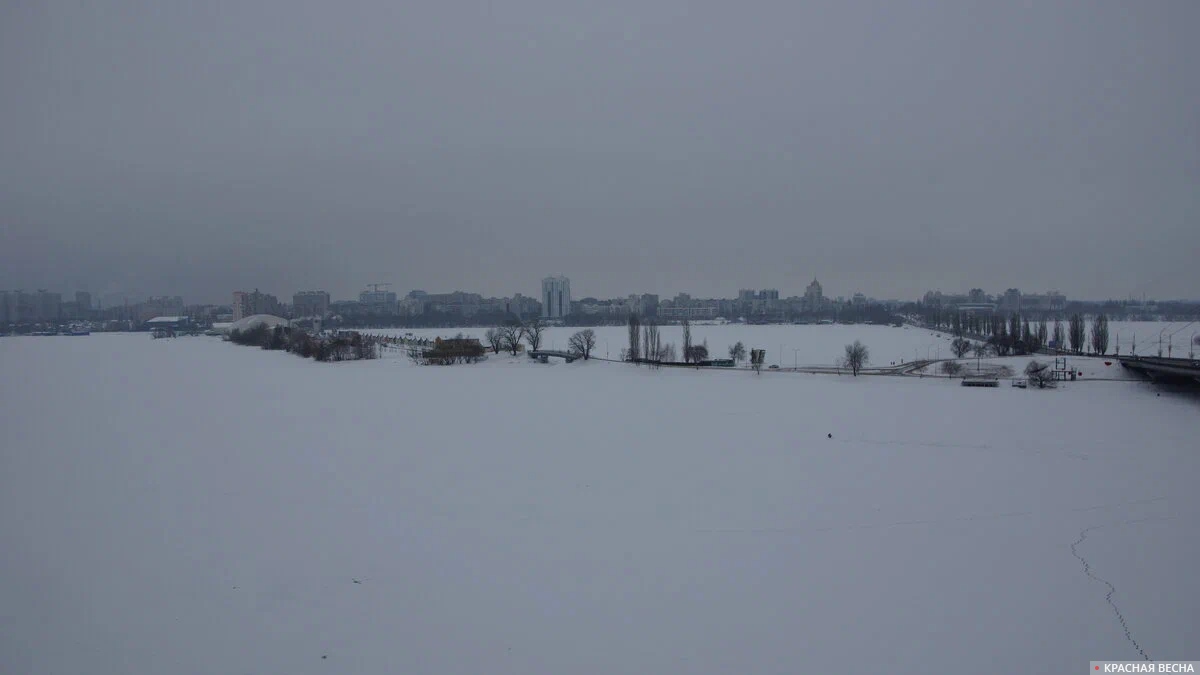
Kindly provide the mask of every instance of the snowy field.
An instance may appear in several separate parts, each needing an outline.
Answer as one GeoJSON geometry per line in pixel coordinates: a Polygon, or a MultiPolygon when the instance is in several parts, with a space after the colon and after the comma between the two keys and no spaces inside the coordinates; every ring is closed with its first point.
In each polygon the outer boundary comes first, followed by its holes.
{"type": "MultiPolygon", "coordinates": [[[[417,367],[403,358],[327,365],[199,337],[150,341],[146,334],[0,338],[0,407],[0,674],[249,673],[594,673],[1081,672],[1090,659],[1200,659],[1200,495],[1200,400],[1135,382],[1071,382],[1057,390],[969,389],[938,379],[647,369],[601,362],[543,364],[497,357],[473,366],[417,367]]],[[[932,337],[917,329],[827,326],[753,328],[755,344],[807,363],[832,363],[846,341],[858,338],[871,347],[874,362],[910,357],[932,337]]],[[[695,329],[717,352],[740,337],[728,326],[695,329]]],[[[601,333],[614,357],[625,341],[621,330],[601,333]]]]}

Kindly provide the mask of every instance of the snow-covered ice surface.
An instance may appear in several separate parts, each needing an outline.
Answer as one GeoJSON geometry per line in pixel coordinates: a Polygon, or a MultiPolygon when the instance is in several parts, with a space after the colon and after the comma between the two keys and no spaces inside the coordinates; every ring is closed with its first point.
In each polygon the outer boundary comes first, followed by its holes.
{"type": "MultiPolygon", "coordinates": [[[[767,363],[787,367],[795,365],[831,365],[843,356],[845,344],[858,339],[869,348],[871,364],[877,366],[919,360],[951,357],[950,344],[954,336],[947,331],[925,329],[914,326],[900,327],[864,325],[749,325],[732,323],[721,325],[692,325],[693,340],[698,343],[708,340],[711,357],[724,358],[730,345],[741,340],[747,349],[758,348],[766,350],[767,363]]],[[[1193,331],[1200,340],[1200,325],[1183,322],[1110,322],[1109,350],[1114,351],[1119,346],[1124,355],[1136,344],[1137,353],[1144,356],[1157,354],[1159,333],[1163,334],[1163,356],[1167,354],[1167,335],[1174,332],[1172,356],[1185,357],[1193,331]]],[[[597,353],[604,357],[606,349],[611,358],[619,358],[621,349],[627,345],[627,329],[622,326],[602,326],[593,328],[598,338],[597,353]]],[[[419,337],[449,337],[461,332],[467,336],[483,338],[486,327],[419,329],[362,329],[374,334],[401,335],[410,332],[419,337]]],[[[569,335],[581,329],[576,327],[552,327],[546,331],[545,348],[566,349],[569,335]]],[[[681,350],[683,329],[676,325],[660,326],[663,343],[673,343],[681,350]]]]}
{"type": "MultiPolygon", "coordinates": [[[[745,325],[741,324],[707,325],[692,325],[692,339],[697,345],[707,341],[712,358],[727,358],[729,346],[741,340],[747,349],[757,348],[766,350],[766,363],[789,367],[795,365],[829,365],[844,357],[844,345],[858,339],[869,347],[871,365],[884,366],[903,361],[950,356],[950,333],[911,327],[907,328],[869,325],[745,325]]],[[[621,350],[628,345],[627,328],[620,326],[593,327],[597,338],[597,355],[619,359],[621,350]]],[[[374,334],[400,335],[410,332],[419,337],[452,336],[460,332],[468,336],[482,338],[487,328],[468,328],[364,330],[374,334]]],[[[545,334],[544,349],[566,349],[569,336],[582,328],[576,327],[551,327],[545,334]]],[[[682,328],[677,325],[660,326],[663,344],[673,343],[682,354],[682,328]]]]}
{"type": "Polygon", "coordinates": [[[965,389],[950,380],[662,370],[599,362],[541,364],[495,357],[475,366],[417,367],[402,359],[327,365],[198,337],[153,341],[143,334],[0,339],[2,427],[0,433],[0,669],[4,673],[796,673],[828,668],[841,672],[1073,672],[1092,659],[1138,659],[1135,643],[1154,659],[1198,659],[1200,401],[1135,382],[1072,382],[1057,390],[965,389]]]}

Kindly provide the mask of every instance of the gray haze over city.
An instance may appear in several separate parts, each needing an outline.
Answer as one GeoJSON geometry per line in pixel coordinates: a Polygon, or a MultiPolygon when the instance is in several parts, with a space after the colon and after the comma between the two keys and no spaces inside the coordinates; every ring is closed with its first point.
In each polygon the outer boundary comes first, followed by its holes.
{"type": "Polygon", "coordinates": [[[257,288],[282,295],[313,287],[350,298],[371,282],[389,282],[401,294],[411,288],[536,295],[544,275],[569,274],[575,297],[649,293],[731,296],[740,288],[772,287],[796,295],[816,276],[829,294],[914,299],[928,289],[1060,290],[1072,297],[1200,297],[1200,76],[1200,4],[1194,2],[1088,3],[766,3],[614,1],[570,7],[558,2],[436,3],[282,1],[174,3],[7,0],[0,10],[0,288],[87,290],[96,295],[182,294],[191,302],[228,302],[230,291],[257,288]]]}

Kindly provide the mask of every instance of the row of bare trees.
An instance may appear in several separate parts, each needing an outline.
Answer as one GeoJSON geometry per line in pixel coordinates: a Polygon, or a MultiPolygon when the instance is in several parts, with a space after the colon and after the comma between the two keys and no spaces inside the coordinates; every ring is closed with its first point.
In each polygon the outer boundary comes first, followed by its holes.
{"type": "Polygon", "coordinates": [[[647,363],[652,367],[657,367],[664,361],[670,360],[674,354],[674,345],[664,345],[659,327],[653,318],[649,318],[644,322],[638,314],[630,314],[627,320],[628,340],[629,346],[625,353],[625,359],[639,363],[643,362],[647,363]]]}
{"type": "Polygon", "coordinates": [[[1103,354],[1107,353],[1109,339],[1108,320],[1106,314],[1101,314],[1097,316],[1092,325],[1092,348],[1094,353],[1103,354]]]}
{"type": "Polygon", "coordinates": [[[366,335],[356,332],[344,331],[334,336],[312,335],[298,328],[279,326],[272,327],[260,324],[246,331],[232,331],[230,341],[236,344],[260,347],[265,350],[285,350],[303,357],[325,362],[373,359],[379,358],[380,345],[389,344],[392,338],[366,335]]]}
{"type": "MultiPolygon", "coordinates": [[[[625,359],[638,363],[646,363],[653,367],[659,367],[664,362],[674,362],[674,344],[663,344],[657,324],[650,320],[643,324],[640,316],[631,313],[627,321],[629,347],[625,354],[625,359]]],[[[707,341],[693,345],[690,324],[685,318],[682,323],[684,354],[685,363],[699,364],[709,359],[707,341]]],[[[841,362],[856,376],[869,361],[869,349],[858,340],[845,346],[845,355],[841,362]]],[[[735,364],[747,359],[747,351],[743,342],[739,341],[728,348],[729,357],[735,364]]],[[[765,360],[765,350],[753,349],[750,353],[752,368],[759,373],[765,360]]],[[[970,348],[970,342],[963,339],[963,353],[970,348]]],[[[579,352],[583,350],[573,346],[573,350],[579,352]]]]}
{"type": "MultiPolygon", "coordinates": [[[[627,320],[628,342],[629,348],[624,352],[623,359],[638,363],[646,363],[653,367],[657,367],[664,363],[676,362],[678,357],[675,344],[663,342],[659,325],[651,318],[644,319],[636,314],[630,314],[627,320]]],[[[683,334],[683,344],[682,355],[685,363],[699,364],[710,359],[707,341],[697,344],[692,343],[691,323],[685,319],[681,323],[683,334]]],[[[730,349],[731,358],[738,360],[745,358],[745,348],[740,342],[730,349]],[[741,357],[734,357],[735,346],[741,357]]]]}
{"type": "Polygon", "coordinates": [[[485,340],[494,353],[498,354],[502,351],[508,351],[514,356],[518,354],[523,339],[529,346],[531,351],[538,350],[543,342],[546,326],[537,317],[526,322],[510,321],[501,326],[490,328],[485,332],[485,340]]]}
{"type": "MultiPolygon", "coordinates": [[[[537,351],[543,345],[546,326],[540,319],[535,318],[525,322],[511,321],[501,326],[490,328],[485,332],[485,340],[494,353],[498,354],[502,351],[508,351],[514,356],[518,354],[522,340],[528,344],[530,351],[537,351]]],[[[568,340],[568,350],[588,360],[596,345],[596,335],[594,330],[586,329],[574,333],[568,340]]],[[[653,334],[657,335],[656,327],[653,334]]]]}
{"type": "Polygon", "coordinates": [[[728,351],[730,359],[737,363],[744,361],[747,357],[747,352],[744,345],[740,340],[733,345],[730,346],[728,351]]]}
{"type": "Polygon", "coordinates": [[[1017,313],[1012,313],[1006,321],[1003,315],[988,322],[992,330],[986,341],[998,356],[1006,356],[1010,354],[1021,355],[1035,352],[1046,346],[1051,333],[1044,319],[1040,322],[1033,322],[1017,313]]]}
{"type": "MultiPolygon", "coordinates": [[[[1083,354],[1090,346],[1092,353],[1099,354],[1107,353],[1109,341],[1108,317],[1101,312],[1092,322],[1089,346],[1084,317],[1077,313],[1070,316],[1067,331],[1067,338],[1069,342],[1070,351],[1076,354],[1083,354]]],[[[1063,349],[1062,332],[1061,326],[1056,319],[1054,330],[1057,344],[1059,349],[1063,349]]]]}

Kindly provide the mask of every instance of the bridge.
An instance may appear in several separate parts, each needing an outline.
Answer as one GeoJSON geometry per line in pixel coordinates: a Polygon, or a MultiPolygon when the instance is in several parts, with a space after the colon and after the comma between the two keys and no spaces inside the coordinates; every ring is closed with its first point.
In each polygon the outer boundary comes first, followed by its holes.
{"type": "Polygon", "coordinates": [[[570,352],[551,350],[534,350],[527,353],[530,357],[546,362],[550,357],[559,358],[563,358],[568,364],[579,358],[582,358],[582,355],[570,352]]]}
{"type": "Polygon", "coordinates": [[[1136,372],[1155,381],[1195,384],[1200,384],[1200,360],[1190,359],[1154,357],[1124,356],[1118,356],[1117,359],[1123,367],[1136,372]]]}

